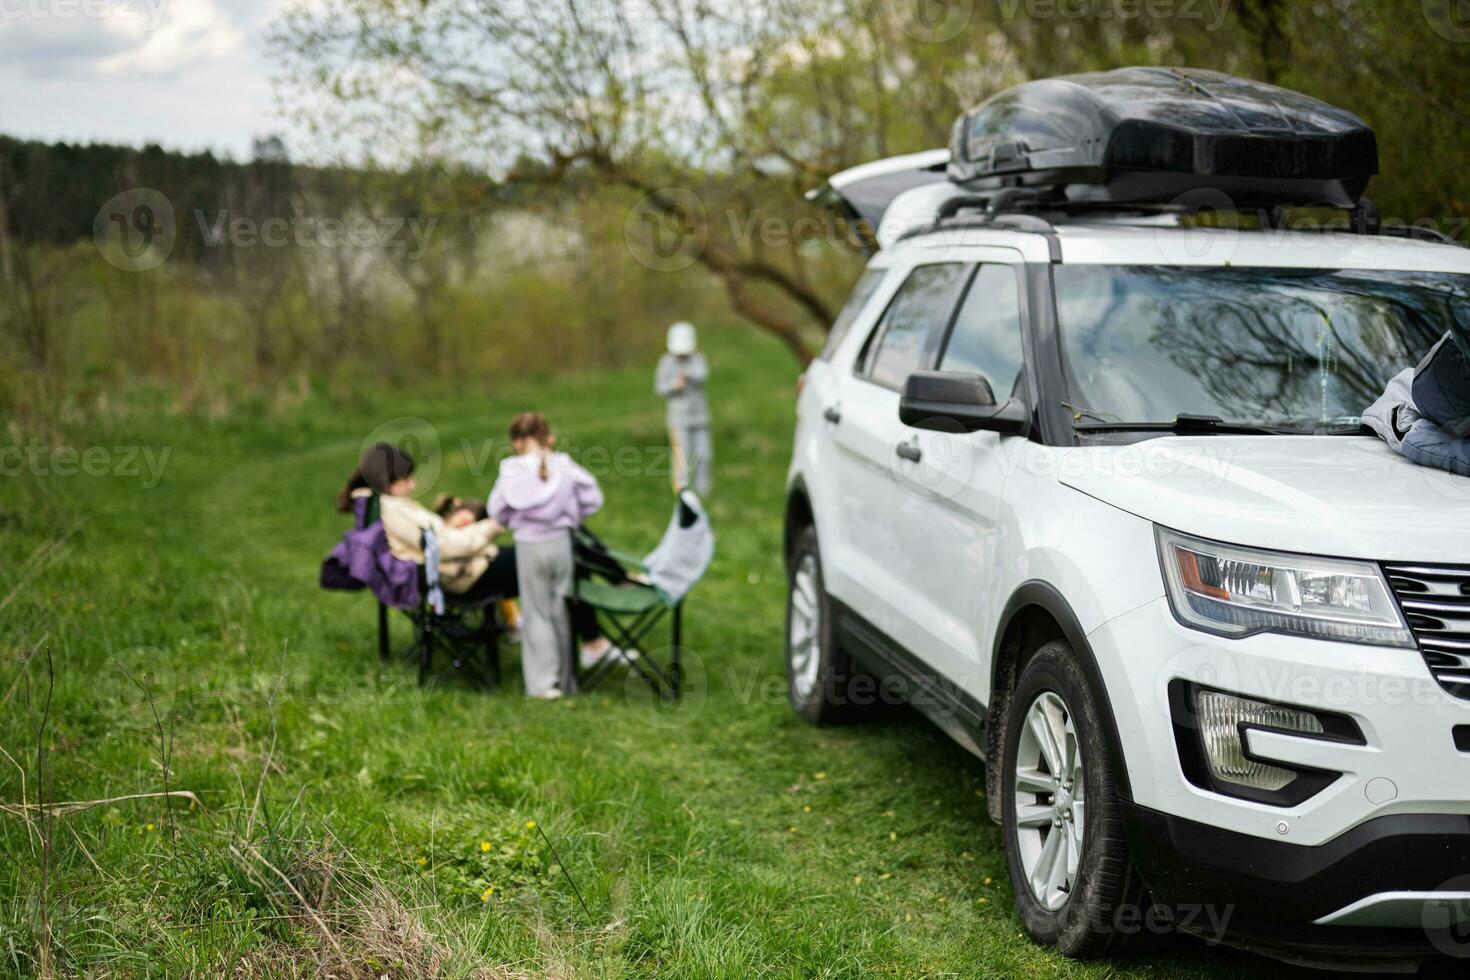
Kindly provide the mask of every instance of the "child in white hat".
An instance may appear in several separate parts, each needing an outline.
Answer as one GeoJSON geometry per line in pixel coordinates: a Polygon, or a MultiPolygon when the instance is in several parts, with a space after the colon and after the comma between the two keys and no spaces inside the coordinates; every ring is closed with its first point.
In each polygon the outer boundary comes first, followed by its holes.
{"type": "Polygon", "coordinates": [[[698,350],[696,332],[692,324],[682,321],[671,325],[667,335],[667,353],[660,358],[655,376],[655,391],[667,401],[667,419],[674,457],[675,481],[678,488],[692,487],[699,496],[706,497],[710,484],[710,471],[713,455],[710,434],[710,418],[704,390],[708,377],[708,366],[704,357],[698,350]]]}

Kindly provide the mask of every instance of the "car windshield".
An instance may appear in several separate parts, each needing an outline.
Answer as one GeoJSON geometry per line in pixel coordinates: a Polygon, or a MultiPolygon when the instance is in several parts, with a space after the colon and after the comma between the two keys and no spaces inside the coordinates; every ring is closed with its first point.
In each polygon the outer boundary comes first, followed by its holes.
{"type": "Polygon", "coordinates": [[[1381,394],[1392,375],[1417,363],[1447,329],[1470,331],[1470,275],[1402,271],[1063,265],[1055,268],[1055,283],[1069,406],[1081,427],[1114,423],[1168,423],[1183,415],[1211,416],[1229,422],[1314,431],[1355,431],[1363,411],[1381,394]]]}

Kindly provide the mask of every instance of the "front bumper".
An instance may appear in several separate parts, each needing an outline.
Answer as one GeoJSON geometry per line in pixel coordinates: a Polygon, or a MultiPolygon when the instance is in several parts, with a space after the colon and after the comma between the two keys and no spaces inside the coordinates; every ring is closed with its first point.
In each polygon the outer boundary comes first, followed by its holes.
{"type": "Polygon", "coordinates": [[[1209,938],[1313,966],[1376,968],[1411,965],[1435,957],[1470,957],[1470,815],[1391,815],[1373,819],[1324,844],[1308,847],[1237,833],[1125,802],[1121,808],[1134,862],[1155,898],[1173,909],[1181,927],[1209,938]]]}

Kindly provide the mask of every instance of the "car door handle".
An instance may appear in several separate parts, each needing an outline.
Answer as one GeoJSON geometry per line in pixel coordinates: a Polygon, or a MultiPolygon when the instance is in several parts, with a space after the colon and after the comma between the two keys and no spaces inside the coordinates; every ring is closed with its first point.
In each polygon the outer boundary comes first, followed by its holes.
{"type": "Polygon", "coordinates": [[[922,457],[922,451],[917,442],[917,440],[912,442],[904,442],[898,443],[895,447],[895,451],[898,456],[911,462],[918,463],[922,457]]]}
{"type": "Polygon", "coordinates": [[[835,425],[840,423],[842,416],[840,410],[834,406],[829,406],[823,411],[823,416],[826,421],[835,425]]]}

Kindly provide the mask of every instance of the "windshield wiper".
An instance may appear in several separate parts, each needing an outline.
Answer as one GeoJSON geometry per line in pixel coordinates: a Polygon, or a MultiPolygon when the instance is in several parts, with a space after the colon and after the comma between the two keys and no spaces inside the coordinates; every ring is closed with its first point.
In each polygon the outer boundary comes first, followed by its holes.
{"type": "Polygon", "coordinates": [[[1343,436],[1374,435],[1373,430],[1365,424],[1340,423],[1336,424],[1316,425],[1310,432],[1315,435],[1343,436]]]}
{"type": "Polygon", "coordinates": [[[1074,421],[1073,426],[1075,431],[1093,433],[1132,432],[1167,432],[1182,435],[1244,434],[1251,435],[1300,435],[1313,433],[1311,428],[1287,426],[1274,426],[1255,423],[1227,421],[1213,416],[1182,414],[1170,422],[1116,422],[1104,421],[1092,422],[1074,421]]]}

